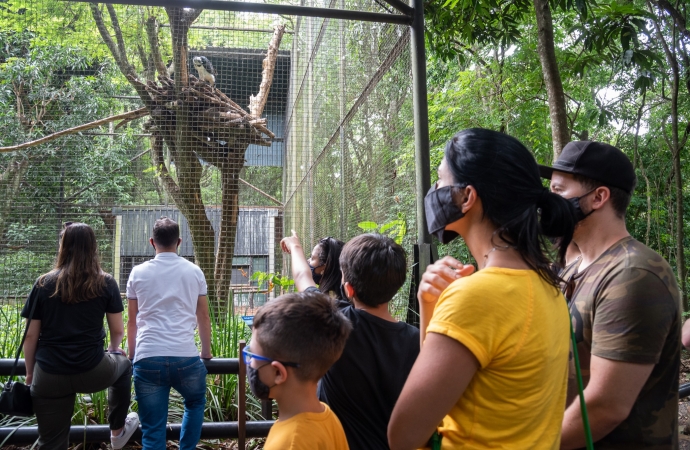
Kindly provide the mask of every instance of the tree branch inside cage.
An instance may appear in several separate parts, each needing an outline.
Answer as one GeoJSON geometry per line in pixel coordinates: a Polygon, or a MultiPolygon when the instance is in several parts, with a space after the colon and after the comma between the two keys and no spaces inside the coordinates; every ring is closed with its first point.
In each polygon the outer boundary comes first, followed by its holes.
{"type": "Polygon", "coordinates": [[[266,105],[273,79],[279,47],[285,31],[285,25],[276,26],[263,63],[262,77],[256,96],[251,96],[249,112],[241,107],[201,74],[199,79],[189,72],[189,29],[204,10],[187,8],[165,7],[172,41],[173,65],[169,73],[163,61],[158,32],[160,27],[157,18],[151,16],[143,23],[147,47],[138,43],[130,54],[138,55],[143,67],[140,75],[128,59],[125,35],[120,26],[117,9],[111,4],[102,5],[91,3],[89,7],[97,29],[119,69],[136,92],[145,107],[136,110],[102,119],[58,132],[34,141],[0,149],[6,152],[32,147],[68,135],[91,129],[120,119],[117,129],[134,119],[149,116],[143,127],[151,134],[151,157],[161,184],[187,219],[196,261],[206,276],[210,298],[218,308],[226,305],[230,288],[236,229],[239,211],[239,174],[244,165],[245,153],[249,145],[270,146],[275,135],[267,126],[267,120],[261,116],[266,105]],[[214,231],[206,212],[201,189],[204,164],[214,165],[219,171],[221,183],[221,217],[219,229],[214,231]]]}

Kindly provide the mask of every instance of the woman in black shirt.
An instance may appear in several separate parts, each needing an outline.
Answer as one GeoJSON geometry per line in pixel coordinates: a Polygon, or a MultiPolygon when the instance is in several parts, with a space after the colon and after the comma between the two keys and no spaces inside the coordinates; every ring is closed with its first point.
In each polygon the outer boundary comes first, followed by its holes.
{"type": "Polygon", "coordinates": [[[333,298],[346,300],[341,293],[341,282],[342,276],[340,268],[339,259],[344,243],[332,237],[326,237],[320,240],[314,247],[309,258],[306,258],[298,236],[292,229],[292,236],[286,237],[281,240],[281,247],[284,252],[291,255],[292,274],[298,291],[302,292],[309,288],[317,289],[333,298]]]}
{"type": "Polygon", "coordinates": [[[22,311],[22,316],[28,318],[32,308],[35,305],[24,347],[27,375],[26,382],[31,385],[31,393],[38,424],[39,444],[42,450],[67,449],[76,393],[91,393],[108,388],[109,420],[113,448],[118,449],[124,446],[138,425],[137,413],[127,414],[131,395],[131,364],[120,345],[124,336],[123,305],[118,287],[113,277],[103,272],[99,264],[95,234],[88,225],[81,223],[69,223],[62,232],[59,251],[54,269],[37,280],[22,311]],[[106,316],[111,339],[106,353],[104,349],[105,331],[103,325],[106,316]]]}

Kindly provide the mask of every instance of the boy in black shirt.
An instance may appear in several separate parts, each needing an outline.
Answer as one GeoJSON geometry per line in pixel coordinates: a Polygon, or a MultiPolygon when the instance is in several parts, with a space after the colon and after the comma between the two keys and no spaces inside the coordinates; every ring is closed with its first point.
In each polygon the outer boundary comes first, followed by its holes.
{"type": "MultiPolygon", "coordinates": [[[[406,256],[404,250],[390,238],[379,234],[365,234],[354,238],[345,245],[340,256],[340,264],[343,275],[341,288],[343,297],[350,301],[338,301],[338,307],[351,321],[353,328],[341,357],[328,371],[319,384],[318,395],[320,400],[329,405],[341,421],[351,450],[388,449],[387,428],[391,413],[419,351],[419,331],[412,326],[396,320],[388,311],[388,304],[404,283],[406,275],[406,256]]],[[[288,252],[294,255],[293,246],[300,246],[298,239],[287,238],[282,241],[288,252]]],[[[304,290],[316,290],[314,286],[304,290]]]]}

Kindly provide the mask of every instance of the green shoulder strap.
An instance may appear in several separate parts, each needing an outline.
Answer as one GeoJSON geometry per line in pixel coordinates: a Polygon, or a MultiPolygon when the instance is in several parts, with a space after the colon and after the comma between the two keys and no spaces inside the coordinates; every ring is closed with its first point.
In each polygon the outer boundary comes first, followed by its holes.
{"type": "Polygon", "coordinates": [[[580,403],[583,425],[585,433],[586,445],[587,450],[594,450],[593,442],[584,395],[584,391],[582,377],[577,348],[577,343],[572,324],[572,320],[570,320],[570,332],[571,336],[574,360],[576,371],[576,375],[579,393],[580,403]]]}
{"type": "Polygon", "coordinates": [[[439,434],[437,430],[436,430],[432,436],[429,442],[430,444],[431,450],[441,450],[441,445],[442,435],[439,434]]]}

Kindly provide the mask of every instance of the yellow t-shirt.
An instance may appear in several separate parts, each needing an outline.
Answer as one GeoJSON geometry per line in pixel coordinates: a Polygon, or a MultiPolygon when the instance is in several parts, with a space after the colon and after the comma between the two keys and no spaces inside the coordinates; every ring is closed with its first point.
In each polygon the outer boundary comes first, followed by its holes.
{"type": "Polygon", "coordinates": [[[563,295],[534,271],[497,268],[486,268],[468,277],[455,281],[442,293],[427,331],[445,335],[461,343],[469,349],[479,361],[480,367],[463,394],[445,417],[438,429],[443,436],[442,449],[482,449],[495,448],[532,449],[559,449],[561,427],[565,406],[569,351],[569,312],[563,295]]]}
{"type": "Polygon", "coordinates": [[[321,403],[326,409],[320,413],[313,413],[309,412],[298,414],[284,421],[279,420],[272,426],[265,443],[264,450],[349,450],[344,430],[338,418],[325,403],[321,403]]]}

